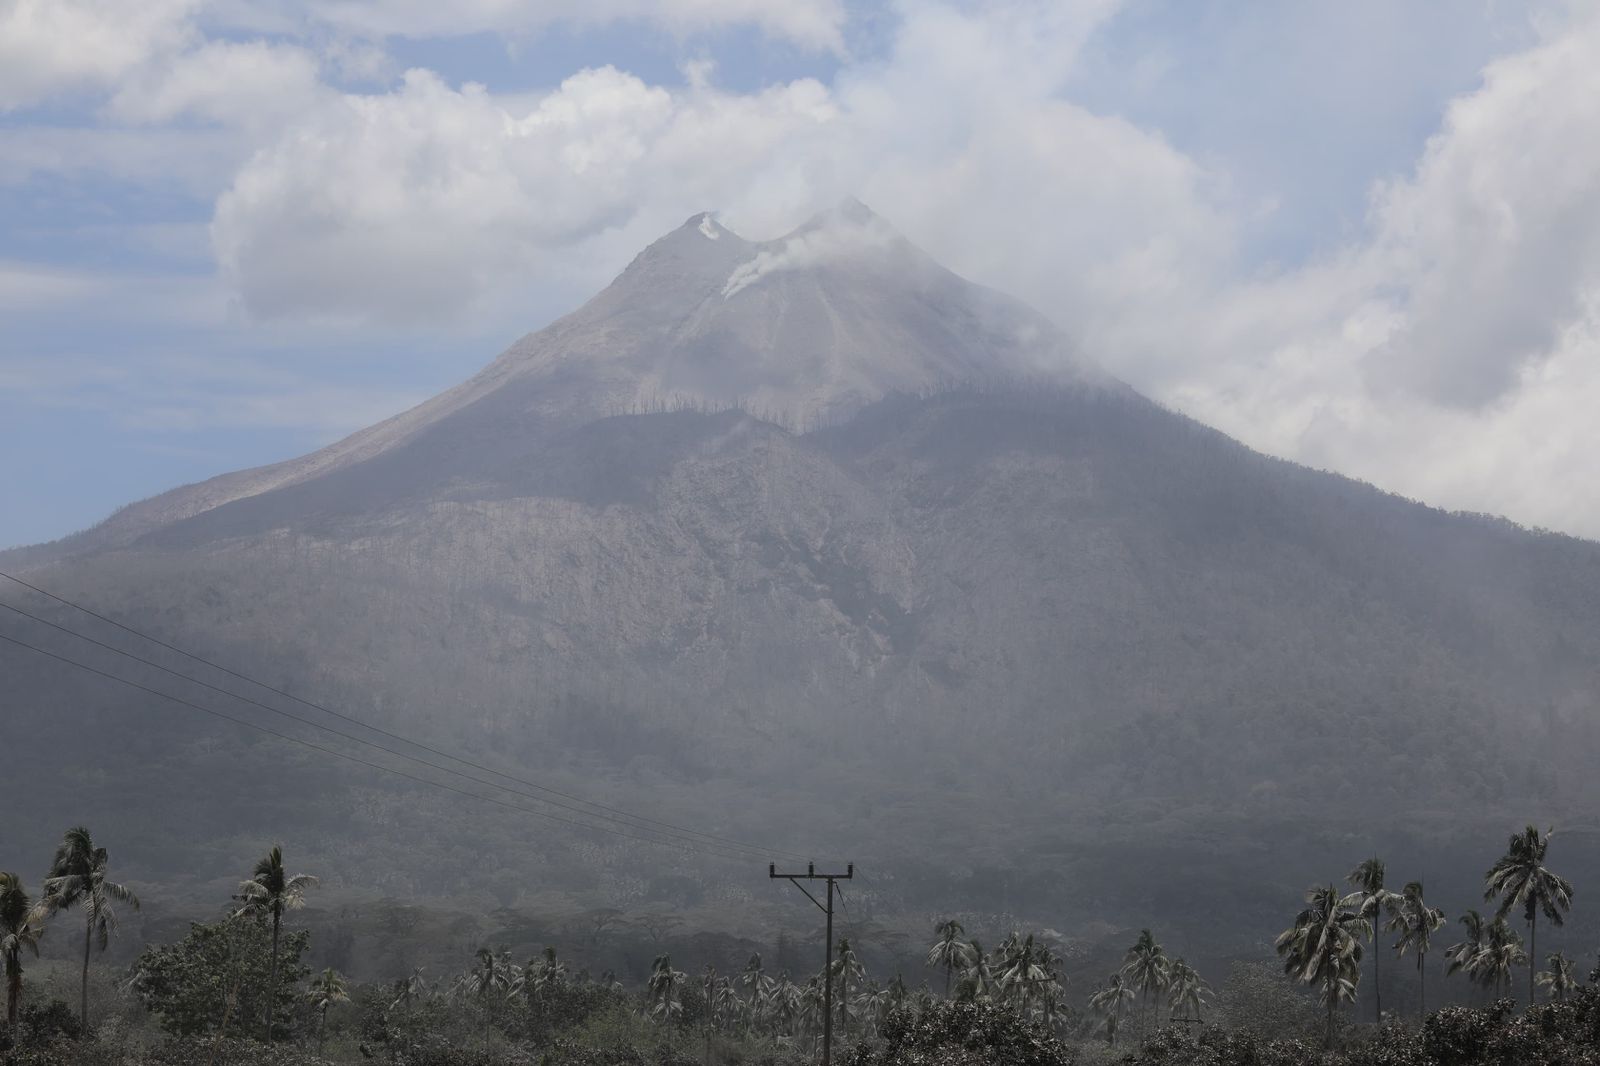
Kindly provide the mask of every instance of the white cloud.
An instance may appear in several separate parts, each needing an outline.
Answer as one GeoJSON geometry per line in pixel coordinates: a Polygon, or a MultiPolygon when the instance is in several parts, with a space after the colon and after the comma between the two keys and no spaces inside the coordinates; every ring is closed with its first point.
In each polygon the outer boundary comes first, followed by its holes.
{"type": "Polygon", "coordinates": [[[307,0],[306,6],[317,18],[352,31],[376,36],[399,35],[414,37],[448,36],[487,32],[517,35],[531,33],[559,23],[596,25],[626,21],[651,23],[683,34],[733,25],[755,25],[771,36],[785,38],[807,47],[840,50],[845,16],[843,0],[460,0],[446,5],[433,0],[307,0]]]}
{"type": "Polygon", "coordinates": [[[1600,18],[1592,17],[1541,45],[1488,66],[1481,89],[1452,103],[1441,131],[1431,140],[1414,176],[1381,189],[1376,207],[1380,230],[1377,252],[1391,260],[1385,265],[1406,287],[1406,324],[1368,366],[1376,387],[1390,379],[1438,401],[1471,405],[1485,404],[1516,385],[1519,367],[1547,356],[1563,329],[1577,317],[1584,297],[1600,284],[1600,65],[1600,18]]]}
{"type": "Polygon", "coordinates": [[[57,93],[104,90],[149,61],[153,55],[180,48],[192,33],[188,19],[201,0],[0,0],[0,112],[33,105],[57,93]]]}
{"type": "Polygon", "coordinates": [[[182,118],[196,118],[241,126],[274,125],[305,112],[321,90],[318,59],[311,51],[298,46],[257,41],[240,43],[213,41],[144,69],[124,81],[109,103],[111,116],[128,123],[163,123],[182,118]]]}
{"type": "Polygon", "coordinates": [[[820,84],[800,82],[751,96],[728,96],[705,90],[678,95],[608,68],[583,72],[529,106],[500,101],[477,85],[454,89],[426,70],[409,71],[396,92],[370,96],[342,95],[291,128],[245,167],[218,203],[213,230],[219,261],[249,308],[260,314],[305,313],[389,318],[425,316],[462,310],[486,293],[525,282],[527,273],[571,257],[573,247],[672,202],[674,224],[688,213],[679,204],[723,193],[750,177],[784,138],[829,119],[830,107],[820,84]]]}
{"type": "MultiPolygon", "coordinates": [[[[1452,103],[1410,173],[1375,186],[1369,218],[1342,248],[1309,263],[1260,274],[1237,259],[1242,233],[1258,231],[1272,204],[1238,200],[1224,162],[1182,151],[1158,133],[1071,101],[1081,52],[1119,8],[1115,1],[905,5],[885,56],[846,64],[830,85],[804,79],[747,94],[718,89],[714,72],[696,64],[685,87],[664,87],[612,68],[586,70],[538,97],[508,97],[415,69],[385,92],[343,93],[318,80],[318,67],[344,78],[382,73],[384,58],[362,36],[532,32],[551,24],[641,20],[679,32],[742,23],[814,48],[838,48],[844,9],[832,0],[784,5],[744,0],[537,2],[476,0],[446,8],[416,0],[311,0],[292,10],[346,44],[200,42],[186,26],[193,5],[171,0],[151,6],[0,0],[0,84],[0,107],[18,107],[65,89],[104,89],[109,117],[127,123],[212,122],[222,127],[195,182],[231,163],[210,229],[223,279],[253,315],[285,321],[331,317],[373,325],[588,294],[646,242],[705,208],[748,237],[773,237],[819,207],[855,193],[956,270],[1027,298],[1075,333],[1084,349],[1143,389],[1269,451],[1354,474],[1413,496],[1600,535],[1600,505],[1568,491],[1600,444],[1600,315],[1600,18],[1541,23],[1541,43],[1488,65],[1481,86],[1452,103]],[[61,35],[102,17],[126,39],[111,43],[90,26],[83,55],[63,55],[61,35]],[[50,36],[19,68],[5,57],[50,36]]],[[[160,176],[164,141],[131,141],[98,157],[70,131],[20,130],[0,152],[0,183],[56,166],[119,166],[141,181],[160,176]]],[[[522,308],[519,325],[536,326],[544,314],[522,308]]]]}
{"type": "Polygon", "coordinates": [[[1521,521],[1600,536],[1600,509],[1588,493],[1577,492],[1600,445],[1600,246],[1600,144],[1590,134],[1600,120],[1600,17],[1553,28],[1542,44],[1489,65],[1479,89],[1455,101],[1412,174],[1376,188],[1369,233],[1331,260],[1253,284],[1223,283],[1213,290],[1214,305],[1175,315],[1151,341],[1190,355],[1152,378],[1147,387],[1257,447],[1350,474],[1444,506],[1504,513],[1521,521]]]}
{"type": "MultiPolygon", "coordinates": [[[[244,167],[218,205],[213,231],[220,262],[257,314],[342,314],[375,319],[459,311],[497,289],[516,288],[558,264],[594,269],[581,280],[596,287],[644,243],[698,209],[721,208],[730,226],[748,235],[768,236],[848,194],[860,194],[959,268],[1000,281],[1049,279],[1047,306],[1072,324],[1141,307],[1228,254],[1229,222],[1206,198],[1204,171],[1158,138],[1115,118],[1094,115],[1055,97],[1076,51],[1113,4],[997,6],[981,16],[937,5],[911,11],[888,59],[845,75],[831,89],[805,79],[749,95],[719,91],[699,71],[686,89],[665,89],[608,68],[583,72],[535,102],[501,98],[472,85],[457,89],[424,71],[411,71],[393,93],[342,96],[291,128],[244,167]]],[[[1044,285],[1012,286],[1037,298],[1044,285]]]]}

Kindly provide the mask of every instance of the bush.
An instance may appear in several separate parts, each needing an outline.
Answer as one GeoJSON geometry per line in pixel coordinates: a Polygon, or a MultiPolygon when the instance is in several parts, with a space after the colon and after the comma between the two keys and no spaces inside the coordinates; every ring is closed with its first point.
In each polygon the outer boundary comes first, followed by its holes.
{"type": "MultiPolygon", "coordinates": [[[[268,994],[271,953],[270,935],[261,923],[235,920],[213,924],[193,923],[187,936],[177,944],[152,947],[143,952],[133,965],[133,987],[146,1008],[160,1017],[162,1028],[175,1037],[197,1037],[217,1030],[227,1013],[229,1030],[245,1036],[260,1030],[268,994]]],[[[300,960],[308,944],[309,933],[300,931],[284,934],[279,943],[277,995],[273,1013],[275,1031],[288,1032],[300,1003],[297,985],[310,973],[300,960]]]]}
{"type": "Polygon", "coordinates": [[[893,1011],[885,1023],[881,1041],[853,1048],[842,1061],[848,1066],[1072,1066],[1076,1058],[1072,1050],[1041,1027],[1024,1020],[1008,1009],[986,1004],[961,1002],[938,1004],[920,1013],[904,1009],[893,1011]]]}

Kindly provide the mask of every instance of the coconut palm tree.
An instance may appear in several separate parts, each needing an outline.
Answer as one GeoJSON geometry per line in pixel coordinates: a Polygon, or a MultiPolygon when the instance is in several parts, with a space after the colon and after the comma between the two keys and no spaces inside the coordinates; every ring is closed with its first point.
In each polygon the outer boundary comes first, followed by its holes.
{"type": "Polygon", "coordinates": [[[483,1040],[487,1047],[492,1016],[492,1003],[505,993],[514,980],[513,965],[508,951],[496,952],[486,946],[479,948],[474,957],[476,966],[461,976],[456,985],[456,991],[464,996],[477,998],[483,1011],[483,1040]]]}
{"type": "Polygon", "coordinates": [[[1384,929],[1399,934],[1394,949],[1402,959],[1408,951],[1415,951],[1419,981],[1419,1022],[1426,1018],[1425,1001],[1426,956],[1431,946],[1431,936],[1446,924],[1446,919],[1442,910],[1429,906],[1424,899],[1422,882],[1415,881],[1407,883],[1390,908],[1391,917],[1384,929]]]}
{"type": "Polygon", "coordinates": [[[88,829],[79,825],[67,831],[54,856],[49,875],[44,883],[44,897],[40,905],[40,914],[46,918],[79,905],[85,916],[85,929],[80,998],[80,1023],[84,1032],[88,1032],[87,987],[91,948],[96,942],[103,952],[118,922],[112,902],[123,902],[138,910],[139,900],[129,888],[107,879],[108,853],[105,848],[96,846],[88,829]]]}
{"type": "Polygon", "coordinates": [[[838,1021],[842,1033],[848,1031],[850,1016],[850,983],[853,978],[859,985],[865,982],[866,971],[856,954],[848,938],[840,938],[832,965],[832,971],[838,990],[838,1021]]]}
{"type": "Polygon", "coordinates": [[[283,914],[304,905],[306,891],[319,883],[317,878],[304,874],[289,876],[285,872],[281,847],[275,844],[256,865],[251,879],[240,883],[236,898],[239,903],[238,915],[269,921],[271,931],[271,953],[269,963],[269,985],[264,1017],[265,1039],[270,1047],[273,1040],[273,1018],[277,996],[280,936],[283,914]]]}
{"type": "Polygon", "coordinates": [[[1150,929],[1142,929],[1137,942],[1126,952],[1121,972],[1140,993],[1141,1011],[1154,1007],[1155,1025],[1159,1027],[1160,997],[1169,985],[1171,964],[1162,947],[1155,939],[1150,929]]]}
{"type": "Polygon", "coordinates": [[[1347,883],[1356,888],[1341,901],[1343,905],[1352,909],[1367,922],[1372,930],[1368,943],[1374,948],[1372,952],[1374,981],[1375,1022],[1381,1024],[1382,1020],[1379,963],[1381,953],[1377,951],[1375,941],[1378,921],[1383,911],[1392,908],[1399,898],[1397,894],[1385,888],[1385,863],[1381,858],[1373,857],[1363,861],[1347,875],[1347,883]]]}
{"type": "MultiPolygon", "coordinates": [[[[1503,918],[1515,907],[1521,906],[1530,931],[1529,956],[1537,957],[1536,927],[1538,914],[1542,912],[1556,927],[1563,925],[1563,912],[1570,909],[1573,892],[1573,884],[1545,867],[1546,853],[1553,829],[1542,836],[1534,825],[1528,825],[1523,832],[1510,837],[1507,853],[1492,866],[1485,876],[1485,901],[1501,898],[1496,915],[1503,918]]],[[[1530,966],[1529,1004],[1534,1003],[1534,977],[1530,966]]]]}
{"type": "Polygon", "coordinates": [[[37,958],[39,938],[42,932],[34,906],[19,877],[14,873],[0,872],[0,957],[3,961],[6,984],[6,1015],[8,1027],[15,1030],[23,984],[23,953],[30,950],[37,958]]]}
{"type": "Polygon", "coordinates": [[[1115,1047],[1120,1021],[1130,1008],[1136,996],[1134,989],[1125,982],[1123,973],[1111,974],[1105,987],[1098,990],[1088,1000],[1088,1006],[1102,1017],[1110,1046],[1115,1047]]]}
{"type": "Polygon", "coordinates": [[[881,986],[875,981],[871,981],[857,996],[858,1015],[865,1020],[867,1030],[871,1036],[875,1037],[881,1032],[882,1024],[892,1006],[892,997],[889,987],[881,986]]]}
{"type": "Polygon", "coordinates": [[[1528,962],[1528,955],[1523,949],[1520,937],[1504,918],[1497,917],[1485,927],[1483,945],[1468,965],[1468,971],[1497,998],[1504,991],[1508,995],[1514,969],[1528,962]]]}
{"type": "Polygon", "coordinates": [[[1476,909],[1469,909],[1459,920],[1465,930],[1463,940],[1449,946],[1444,953],[1447,963],[1446,976],[1464,972],[1475,985],[1482,985],[1474,968],[1474,961],[1486,945],[1488,922],[1476,909]]]}
{"type": "Polygon", "coordinates": [[[976,1002],[989,1002],[993,997],[996,986],[991,961],[982,948],[980,943],[975,939],[969,942],[964,972],[957,989],[957,997],[963,999],[970,999],[976,1002]]]}
{"type": "Polygon", "coordinates": [[[327,1012],[333,1004],[349,1002],[348,988],[344,977],[332,968],[327,968],[313,980],[307,991],[306,998],[318,1015],[317,1047],[320,1058],[323,1048],[327,1012]]]}
{"type": "Polygon", "coordinates": [[[1017,1004],[1024,1017],[1028,1015],[1030,1002],[1033,996],[1051,976],[1045,967],[1040,948],[1036,946],[1033,934],[1019,941],[1014,933],[1001,952],[1002,959],[995,974],[1004,998],[1017,1004]]]}
{"type": "Polygon", "coordinates": [[[429,991],[428,984],[423,975],[423,967],[415,967],[407,977],[396,980],[393,985],[394,998],[386,1009],[391,1011],[397,1007],[402,1007],[408,1014],[413,1002],[426,996],[429,991]]]}
{"type": "Polygon", "coordinates": [[[966,968],[972,947],[962,939],[965,933],[962,923],[954,919],[946,919],[935,926],[936,939],[927,956],[928,965],[945,969],[945,997],[949,999],[952,973],[958,968],[966,968]]]}
{"type": "Polygon", "coordinates": [[[1200,1022],[1202,1018],[1204,1001],[1210,997],[1212,990],[1196,970],[1185,961],[1183,957],[1178,957],[1171,966],[1168,1000],[1174,1018],[1182,1017],[1186,1021],[1200,1022]]]}
{"type": "Polygon", "coordinates": [[[1325,1046],[1332,1048],[1335,1014],[1339,1003],[1354,1000],[1360,977],[1361,940],[1370,934],[1370,923],[1344,904],[1334,886],[1310,888],[1306,896],[1307,905],[1297,916],[1292,926],[1276,939],[1276,949],[1285,961],[1285,972],[1293,979],[1318,986],[1327,1011],[1325,1046]]]}
{"type": "Polygon", "coordinates": [[[1575,973],[1573,960],[1558,952],[1548,956],[1549,969],[1538,974],[1536,979],[1539,986],[1545,989],[1549,997],[1556,1002],[1562,1002],[1578,988],[1578,981],[1575,973]]]}

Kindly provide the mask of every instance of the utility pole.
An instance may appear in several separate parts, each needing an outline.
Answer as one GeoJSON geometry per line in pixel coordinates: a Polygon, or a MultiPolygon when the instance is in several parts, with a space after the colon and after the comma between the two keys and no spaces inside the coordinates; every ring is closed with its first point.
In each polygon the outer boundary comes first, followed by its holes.
{"type": "Polygon", "coordinates": [[[807,871],[803,873],[778,873],[775,864],[769,864],[769,879],[787,878],[808,897],[826,915],[824,987],[824,1014],[822,1066],[831,1066],[832,1008],[833,903],[836,881],[853,879],[853,863],[847,864],[847,872],[843,874],[820,874],[816,872],[813,863],[808,863],[807,871]],[[818,879],[826,881],[826,904],[821,903],[800,881],[818,879]]]}

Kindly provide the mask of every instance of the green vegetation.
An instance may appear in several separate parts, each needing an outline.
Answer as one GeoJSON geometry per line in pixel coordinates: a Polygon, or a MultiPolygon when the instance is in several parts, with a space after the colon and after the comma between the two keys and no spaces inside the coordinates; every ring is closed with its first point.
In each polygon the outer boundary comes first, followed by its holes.
{"type": "MultiPolygon", "coordinates": [[[[1600,1061],[1600,989],[1580,982],[1573,959],[1556,951],[1529,980],[1546,998],[1518,1016],[1505,994],[1530,955],[1505,915],[1522,906],[1532,942],[1539,914],[1559,926],[1572,903],[1573,886],[1545,866],[1550,836],[1531,828],[1517,835],[1483,880],[1500,913],[1462,915],[1463,938],[1443,951],[1446,974],[1463,974],[1488,1003],[1426,1012],[1425,984],[1433,938],[1448,922],[1417,880],[1390,892],[1382,859],[1369,858],[1348,875],[1354,892],[1314,885],[1289,927],[1275,939],[1281,975],[1262,963],[1236,962],[1219,991],[1145,927],[1120,955],[1120,965],[1089,993],[1068,994],[1095,954],[1053,932],[1011,931],[987,951],[957,918],[939,919],[923,957],[931,981],[912,988],[901,973],[874,972],[858,945],[899,935],[864,920],[837,941],[829,973],[772,975],[759,952],[718,972],[727,955],[697,960],[693,978],[661,949],[638,985],[569,965],[551,944],[525,961],[492,941],[461,944],[459,972],[436,979],[408,964],[397,979],[353,981],[335,965],[307,965],[312,933],[294,921],[317,878],[288,874],[281,847],[267,851],[215,921],[191,923],[180,940],[146,947],[122,976],[89,969],[95,942],[104,947],[116,922],[112,901],[138,906],[134,892],[107,879],[107,852],[80,826],[66,833],[36,903],[15,874],[0,874],[0,914],[8,994],[4,1049],[17,1066],[163,1066],[187,1062],[311,1065],[381,1061],[400,1066],[793,1066],[816,1061],[824,1028],[825,978],[832,976],[835,1059],[845,1066],[1061,1066],[1102,1063],[1220,1066],[1470,1066],[1533,1061],[1589,1066],[1600,1061]],[[24,1005],[23,958],[37,953],[47,919],[75,907],[85,912],[86,945],[77,976],[78,1011],[51,997],[24,1005]],[[1377,1026],[1339,1026],[1340,1006],[1356,1002],[1368,949],[1415,960],[1420,1010],[1411,1025],[1380,1013],[1377,1026]],[[114,1000],[97,1029],[87,1025],[91,976],[97,981],[96,1001],[114,1000]]],[[[567,928],[592,944],[623,924],[623,911],[603,908],[575,916],[567,928]]],[[[636,923],[664,948],[679,923],[678,916],[652,908],[636,923]]],[[[779,938],[778,961],[795,958],[792,945],[779,938]]]]}

